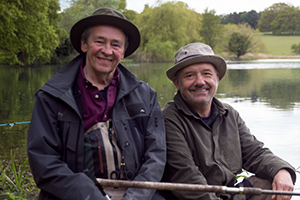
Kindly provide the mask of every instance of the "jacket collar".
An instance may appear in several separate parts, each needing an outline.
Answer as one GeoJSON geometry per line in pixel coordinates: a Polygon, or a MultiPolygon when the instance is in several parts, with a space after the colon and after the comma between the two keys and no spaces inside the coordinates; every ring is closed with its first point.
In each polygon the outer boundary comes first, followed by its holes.
{"type": "Polygon", "coordinates": [[[118,68],[120,75],[120,82],[119,84],[117,97],[116,101],[129,93],[133,90],[140,84],[142,83],[142,81],[135,77],[131,72],[126,69],[123,65],[119,64],[118,67],[118,68]]]}
{"type": "Polygon", "coordinates": [[[63,95],[72,88],[73,84],[77,78],[77,75],[79,71],[81,62],[86,57],[82,55],[79,55],[61,69],[49,79],[46,83],[41,89],[47,92],[56,97],[59,97],[63,95]]]}
{"type": "MultiPolygon", "coordinates": [[[[176,95],[174,97],[174,101],[178,109],[185,113],[187,115],[193,116],[197,118],[200,118],[200,116],[195,114],[196,113],[185,101],[182,97],[179,91],[178,91],[176,95]]],[[[226,108],[225,108],[224,104],[217,99],[218,98],[213,97],[213,104],[215,108],[216,108],[219,115],[223,116],[223,115],[227,116],[228,109],[226,108]]]]}
{"type": "MultiPolygon", "coordinates": [[[[79,72],[82,61],[85,59],[85,54],[81,55],[80,55],[75,58],[60,70],[54,75],[46,83],[41,89],[47,92],[56,97],[61,98],[61,97],[66,95],[72,99],[73,99],[71,90],[74,84],[77,80],[77,76],[79,72]]],[[[119,89],[118,93],[117,98],[118,99],[127,94],[135,88],[142,82],[138,79],[130,72],[123,66],[120,63],[117,68],[118,68],[120,75],[120,80],[119,89]]]]}

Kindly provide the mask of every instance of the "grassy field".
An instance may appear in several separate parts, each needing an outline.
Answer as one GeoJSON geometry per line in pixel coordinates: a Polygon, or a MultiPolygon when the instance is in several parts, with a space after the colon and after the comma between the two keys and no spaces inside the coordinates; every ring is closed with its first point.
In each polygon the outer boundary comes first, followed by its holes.
{"type": "Polygon", "coordinates": [[[300,34],[294,35],[281,35],[263,34],[263,32],[260,36],[266,47],[266,51],[268,51],[264,53],[271,55],[294,55],[294,53],[292,51],[291,46],[294,44],[299,44],[300,42],[300,34]]]}

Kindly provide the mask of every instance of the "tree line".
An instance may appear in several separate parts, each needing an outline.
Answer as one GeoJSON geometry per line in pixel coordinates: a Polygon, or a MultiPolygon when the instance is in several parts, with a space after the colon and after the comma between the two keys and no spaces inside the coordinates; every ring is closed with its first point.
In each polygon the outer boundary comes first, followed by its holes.
{"type": "MultiPolygon", "coordinates": [[[[156,7],[150,7],[147,3],[141,13],[126,9],[126,0],[70,0],[71,6],[63,11],[60,11],[59,0],[28,0],[16,1],[5,0],[0,5],[0,40],[1,44],[0,49],[0,64],[17,65],[26,65],[38,63],[58,63],[65,62],[68,57],[75,54],[69,39],[69,32],[73,24],[84,17],[88,16],[95,10],[100,7],[110,7],[120,11],[140,29],[142,38],[141,45],[138,51],[129,58],[138,61],[171,61],[176,50],[188,43],[193,42],[203,42],[209,44],[217,52],[232,52],[238,58],[248,52],[254,52],[263,51],[264,45],[258,37],[253,37],[259,32],[271,32],[274,34],[295,34],[300,32],[300,8],[283,3],[276,3],[267,8],[263,11],[258,13],[253,10],[249,12],[231,13],[227,15],[216,15],[215,10],[211,10],[205,9],[203,13],[199,13],[188,7],[186,3],[179,1],[171,1],[164,3],[157,1],[156,7]]],[[[295,44],[294,49],[296,54],[300,44],[295,44]]]]}

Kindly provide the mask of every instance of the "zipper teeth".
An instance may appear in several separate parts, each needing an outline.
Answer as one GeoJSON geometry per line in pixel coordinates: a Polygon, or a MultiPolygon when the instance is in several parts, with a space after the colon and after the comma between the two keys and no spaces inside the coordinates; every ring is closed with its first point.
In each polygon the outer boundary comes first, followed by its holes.
{"type": "Polygon", "coordinates": [[[97,133],[96,135],[98,148],[98,152],[99,156],[100,168],[102,174],[104,172],[103,167],[102,155],[101,150],[99,139],[97,133]]]}

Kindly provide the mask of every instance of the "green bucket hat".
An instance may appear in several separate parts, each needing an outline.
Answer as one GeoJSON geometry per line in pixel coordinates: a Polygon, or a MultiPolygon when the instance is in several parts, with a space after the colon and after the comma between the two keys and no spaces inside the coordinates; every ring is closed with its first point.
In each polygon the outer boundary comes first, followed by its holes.
{"type": "Polygon", "coordinates": [[[139,47],[140,43],[140,33],[137,27],[133,23],[126,19],[124,15],[117,11],[113,9],[109,8],[101,8],[96,10],[92,15],[82,19],[75,24],[72,28],[70,34],[70,39],[72,44],[76,51],[82,54],[81,45],[81,36],[84,30],[91,27],[98,25],[111,25],[118,28],[122,30],[128,38],[128,42],[129,44],[126,50],[124,57],[126,57],[132,54],[139,47]]]}

